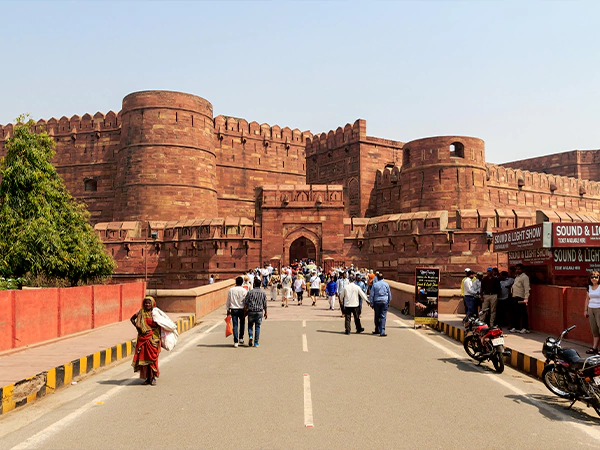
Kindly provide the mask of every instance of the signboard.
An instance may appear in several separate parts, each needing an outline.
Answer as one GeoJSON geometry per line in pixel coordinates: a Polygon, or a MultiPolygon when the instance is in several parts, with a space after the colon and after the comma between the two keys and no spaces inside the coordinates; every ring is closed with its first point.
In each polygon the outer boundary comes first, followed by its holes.
{"type": "Polygon", "coordinates": [[[424,324],[431,325],[436,325],[438,321],[439,286],[440,272],[439,268],[415,268],[415,315],[414,320],[415,326],[424,324]]]}
{"type": "Polygon", "coordinates": [[[553,243],[552,247],[600,247],[600,224],[596,223],[552,223],[553,233],[553,243]]]}
{"type": "Polygon", "coordinates": [[[534,225],[527,227],[500,232],[494,233],[493,235],[494,251],[514,251],[523,249],[542,248],[550,248],[552,243],[552,225],[549,221],[543,223],[534,225]]]}
{"type": "Polygon", "coordinates": [[[556,275],[563,276],[567,275],[578,276],[585,276],[593,270],[600,270],[600,248],[557,248],[553,249],[537,249],[508,252],[508,260],[510,267],[520,263],[527,266],[547,266],[556,275]]]}
{"type": "Polygon", "coordinates": [[[512,251],[508,252],[508,258],[509,266],[513,266],[517,264],[521,264],[531,266],[536,266],[551,265],[553,256],[552,250],[540,248],[541,249],[529,249],[512,251]]]}

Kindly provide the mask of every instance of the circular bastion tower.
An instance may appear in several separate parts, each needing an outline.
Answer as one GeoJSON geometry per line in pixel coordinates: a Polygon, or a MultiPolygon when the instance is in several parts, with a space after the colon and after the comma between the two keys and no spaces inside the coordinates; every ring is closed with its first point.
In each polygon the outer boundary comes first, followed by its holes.
{"type": "Polygon", "coordinates": [[[476,209],[486,193],[487,173],[485,158],[484,141],[478,138],[457,136],[442,136],[419,139],[406,143],[403,148],[403,160],[401,170],[401,212],[412,212],[426,210],[476,209]]]}
{"type": "Polygon", "coordinates": [[[122,124],[120,149],[116,157],[117,169],[115,184],[117,203],[113,217],[115,221],[153,220],[172,221],[203,217],[217,217],[216,164],[214,128],[212,105],[204,99],[190,94],[166,91],[142,91],[127,95],[123,100],[121,115],[122,124]]]}

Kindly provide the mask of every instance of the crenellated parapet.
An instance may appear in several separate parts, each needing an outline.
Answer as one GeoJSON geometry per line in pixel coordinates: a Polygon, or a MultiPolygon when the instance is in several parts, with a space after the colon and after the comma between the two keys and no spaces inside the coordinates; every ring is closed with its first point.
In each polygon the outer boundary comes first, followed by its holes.
{"type": "Polygon", "coordinates": [[[343,186],[327,185],[267,185],[262,187],[261,206],[262,209],[275,208],[310,208],[314,207],[323,208],[343,208],[344,200],[343,186]]]}
{"type": "Polygon", "coordinates": [[[319,153],[324,152],[355,143],[367,139],[366,132],[366,121],[362,119],[358,119],[352,124],[347,124],[343,127],[338,127],[334,132],[333,130],[315,135],[307,141],[306,148],[306,156],[310,157],[319,153]]]}
{"type": "Polygon", "coordinates": [[[303,132],[296,128],[291,130],[289,127],[282,128],[278,125],[260,124],[255,121],[249,122],[244,119],[228,116],[220,115],[214,118],[214,127],[219,141],[226,137],[237,137],[241,144],[245,144],[248,139],[259,140],[263,141],[264,145],[279,144],[286,146],[288,148],[292,145],[299,145],[304,146],[307,141],[312,138],[312,134],[308,131],[303,132]]]}
{"type": "Polygon", "coordinates": [[[600,182],[539,172],[532,172],[527,170],[517,169],[500,165],[487,164],[488,176],[488,183],[490,187],[497,187],[526,190],[543,194],[547,194],[577,196],[584,195],[600,198],[600,182]]]}

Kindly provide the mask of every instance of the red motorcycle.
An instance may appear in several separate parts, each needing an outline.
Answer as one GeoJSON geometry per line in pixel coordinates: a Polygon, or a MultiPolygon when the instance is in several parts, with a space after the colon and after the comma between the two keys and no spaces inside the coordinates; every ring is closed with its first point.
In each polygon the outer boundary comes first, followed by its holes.
{"type": "Polygon", "coordinates": [[[491,360],[497,373],[502,373],[504,369],[504,357],[512,355],[510,349],[505,349],[504,344],[504,336],[501,328],[497,326],[489,327],[481,318],[490,308],[480,311],[479,316],[468,316],[463,319],[466,334],[464,342],[464,349],[469,356],[480,363],[486,360],[491,360]]]}

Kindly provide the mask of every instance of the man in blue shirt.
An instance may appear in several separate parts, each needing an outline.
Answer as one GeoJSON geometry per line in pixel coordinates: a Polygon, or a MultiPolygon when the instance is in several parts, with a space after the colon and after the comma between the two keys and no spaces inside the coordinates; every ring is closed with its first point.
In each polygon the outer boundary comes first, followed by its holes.
{"type": "Polygon", "coordinates": [[[378,334],[382,337],[387,336],[385,330],[387,311],[392,298],[390,288],[387,282],[383,280],[383,274],[378,273],[375,281],[372,286],[370,294],[370,303],[374,310],[374,319],[375,329],[371,334],[378,334]]]}

